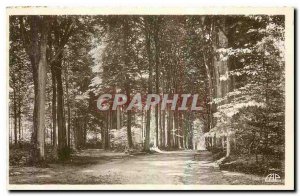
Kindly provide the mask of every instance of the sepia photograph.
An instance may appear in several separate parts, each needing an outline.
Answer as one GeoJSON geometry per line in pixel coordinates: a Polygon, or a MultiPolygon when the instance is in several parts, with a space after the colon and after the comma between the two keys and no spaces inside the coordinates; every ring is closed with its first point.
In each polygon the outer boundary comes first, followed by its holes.
{"type": "Polygon", "coordinates": [[[220,190],[294,190],[294,13],[294,8],[207,8],[181,9],[113,8],[58,8],[36,7],[9,7],[7,12],[7,105],[9,118],[7,124],[8,178],[8,189],[13,190],[220,190]]]}

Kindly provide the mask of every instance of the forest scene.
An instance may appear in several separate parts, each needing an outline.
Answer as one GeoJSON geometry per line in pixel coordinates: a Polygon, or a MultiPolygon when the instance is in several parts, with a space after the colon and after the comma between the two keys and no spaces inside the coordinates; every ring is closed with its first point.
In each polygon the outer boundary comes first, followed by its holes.
{"type": "Polygon", "coordinates": [[[284,184],[285,169],[285,15],[21,15],[10,15],[9,20],[9,160],[9,184],[182,184],[186,185],[209,184],[254,184],[284,184]],[[271,182],[265,179],[270,174],[276,174],[281,178],[271,182]],[[103,95],[112,95],[103,102],[103,95]]]}

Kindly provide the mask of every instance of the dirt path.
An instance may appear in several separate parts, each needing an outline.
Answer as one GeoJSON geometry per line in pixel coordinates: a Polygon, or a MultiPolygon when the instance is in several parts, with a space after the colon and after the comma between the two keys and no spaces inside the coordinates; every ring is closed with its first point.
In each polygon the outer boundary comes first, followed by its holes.
{"type": "Polygon", "coordinates": [[[260,184],[263,180],[256,176],[247,175],[239,173],[220,171],[211,158],[211,154],[205,151],[198,153],[195,157],[196,151],[177,151],[157,153],[153,154],[132,156],[121,153],[105,152],[102,150],[85,150],[75,155],[68,163],[60,164],[52,164],[47,168],[23,167],[10,167],[10,184],[260,184]]]}

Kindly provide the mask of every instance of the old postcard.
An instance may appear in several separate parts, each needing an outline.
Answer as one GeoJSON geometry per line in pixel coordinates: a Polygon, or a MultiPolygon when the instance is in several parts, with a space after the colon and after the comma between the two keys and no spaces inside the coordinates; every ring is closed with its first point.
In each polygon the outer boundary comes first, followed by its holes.
{"type": "Polygon", "coordinates": [[[9,153],[8,188],[12,190],[164,190],[294,190],[294,12],[293,8],[232,8],[228,7],[210,8],[73,8],[13,7],[7,9],[7,62],[8,120],[7,141],[9,153]]]}

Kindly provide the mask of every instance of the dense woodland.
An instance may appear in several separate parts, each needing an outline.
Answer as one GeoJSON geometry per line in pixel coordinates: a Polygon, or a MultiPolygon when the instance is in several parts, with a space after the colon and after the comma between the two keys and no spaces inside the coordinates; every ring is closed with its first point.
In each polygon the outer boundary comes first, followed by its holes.
{"type": "Polygon", "coordinates": [[[178,149],[206,149],[221,157],[226,156],[235,159],[245,157],[261,164],[275,164],[275,167],[283,168],[277,161],[284,160],[285,111],[284,76],[284,16],[278,16],[170,16],[133,16],[129,15],[89,16],[10,16],[9,21],[9,131],[10,157],[12,162],[15,155],[22,151],[29,157],[27,162],[34,165],[51,159],[65,161],[75,151],[87,148],[97,148],[130,152],[142,151],[149,152],[154,148],[167,151],[178,149]],[[97,107],[97,98],[104,93],[123,93],[129,97],[136,93],[147,94],[199,94],[198,103],[203,109],[199,111],[191,111],[171,110],[169,106],[163,111],[158,105],[150,110],[124,110],[123,106],[114,110],[100,111],[97,107]]]}

